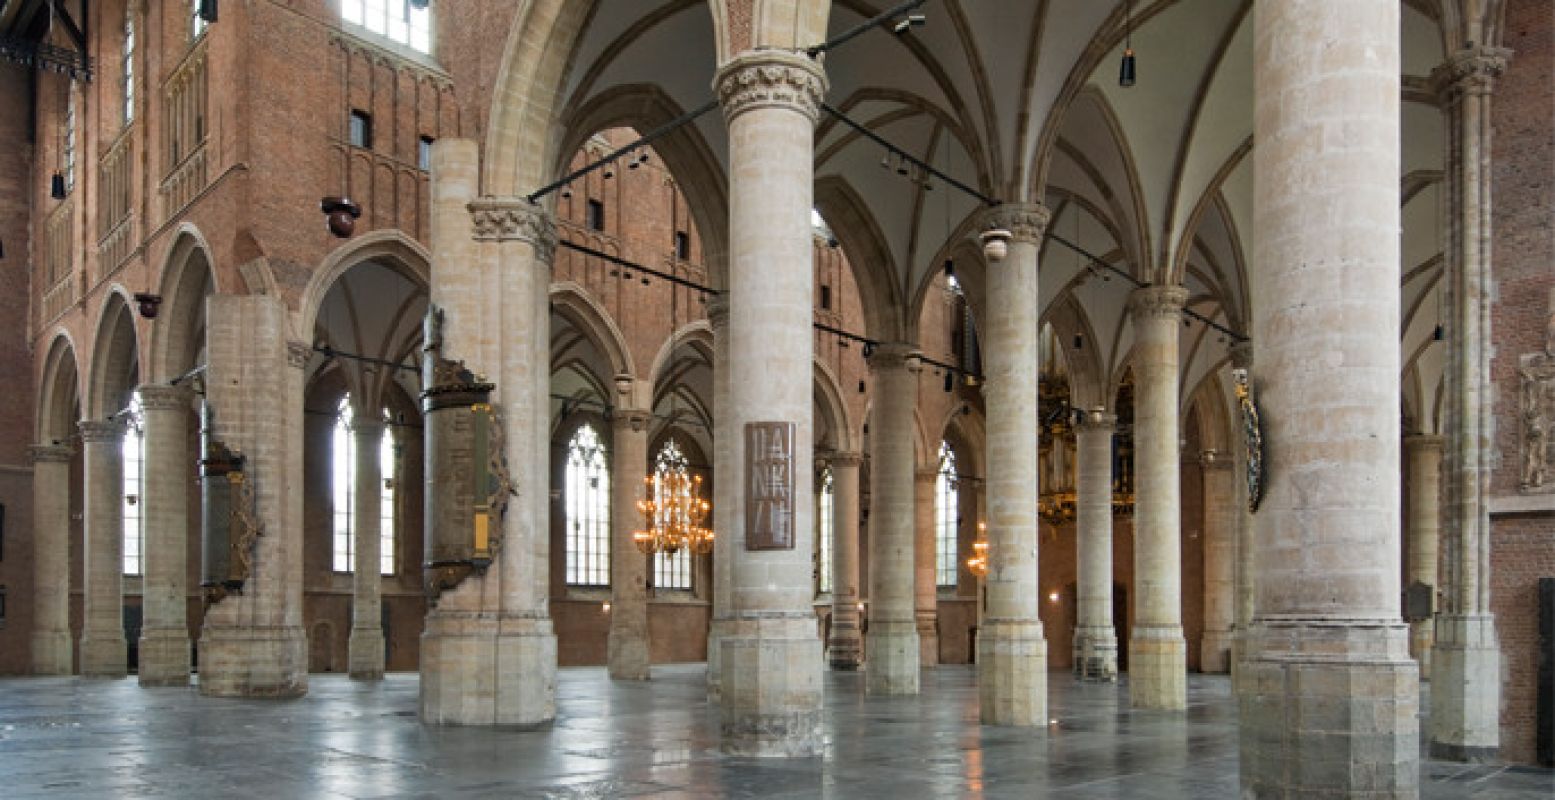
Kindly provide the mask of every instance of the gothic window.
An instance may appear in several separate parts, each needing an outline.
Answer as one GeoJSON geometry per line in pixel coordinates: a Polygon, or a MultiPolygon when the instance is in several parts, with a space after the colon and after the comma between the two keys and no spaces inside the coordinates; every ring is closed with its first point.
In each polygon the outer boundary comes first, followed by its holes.
{"type": "Polygon", "coordinates": [[[568,445],[564,489],[566,508],[566,583],[572,586],[608,586],[610,582],[610,510],[609,505],[610,479],[605,450],[598,433],[592,425],[584,423],[573,435],[568,445]]]}
{"type": "Polygon", "coordinates": [[[341,17],[346,22],[423,53],[431,53],[431,11],[426,3],[417,4],[411,0],[340,0],[341,17]]]}
{"type": "MultiPolygon", "coordinates": [[[[352,428],[353,412],[348,394],[341,399],[332,436],[332,571],[339,573],[354,572],[354,539],[356,474],[355,451],[355,436],[352,428]]],[[[396,572],[395,545],[395,522],[394,455],[391,431],[386,427],[380,445],[380,473],[383,480],[380,484],[380,574],[391,575],[396,572]]]]}
{"type": "Polygon", "coordinates": [[[63,174],[66,191],[72,191],[75,185],[76,174],[77,136],[77,123],[76,82],[71,79],[67,92],[63,162],[63,174]]]}
{"type": "Polygon", "coordinates": [[[208,25],[208,21],[200,14],[201,4],[201,0],[191,0],[190,4],[191,34],[191,39],[197,39],[203,35],[208,25]]]}
{"type": "Polygon", "coordinates": [[[958,494],[958,476],[954,452],[947,443],[942,441],[939,451],[938,471],[935,488],[936,583],[940,586],[955,586],[957,581],[959,499],[958,494]]]}
{"type": "Polygon", "coordinates": [[[123,94],[124,104],[123,111],[125,124],[132,122],[134,117],[135,90],[134,86],[135,72],[134,68],[135,32],[133,13],[127,7],[124,28],[124,39],[122,51],[123,94]]]}
{"type": "Polygon", "coordinates": [[[144,571],[144,519],[143,515],[144,437],[141,422],[141,407],[138,399],[132,399],[127,416],[128,424],[122,450],[123,464],[123,488],[121,500],[123,504],[123,573],[127,575],[141,575],[144,571]]]}
{"type": "Polygon", "coordinates": [[[819,483],[820,487],[817,515],[817,533],[818,551],[816,560],[818,573],[817,590],[821,595],[832,592],[831,573],[834,530],[833,525],[834,496],[833,473],[829,467],[822,471],[819,483]]]}
{"type": "MultiPolygon", "coordinates": [[[[673,554],[659,553],[654,556],[654,586],[660,589],[692,590],[691,558],[688,550],[683,548],[673,554]]],[[[668,477],[672,475],[689,476],[689,463],[680,448],[672,438],[664,443],[654,461],[654,474],[661,479],[655,482],[657,486],[669,486],[668,477]]],[[[654,501],[661,507],[666,507],[670,501],[669,496],[656,496],[654,501]]]]}

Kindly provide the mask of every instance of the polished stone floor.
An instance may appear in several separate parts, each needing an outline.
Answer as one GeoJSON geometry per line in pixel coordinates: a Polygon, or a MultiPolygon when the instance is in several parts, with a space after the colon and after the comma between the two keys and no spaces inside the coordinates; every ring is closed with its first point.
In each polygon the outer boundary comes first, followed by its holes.
{"type": "MultiPolygon", "coordinates": [[[[1131,713],[1124,686],[1077,685],[1065,674],[1053,673],[1050,684],[1053,723],[1044,732],[979,727],[974,674],[969,667],[943,667],[924,673],[922,696],[913,698],[865,697],[861,674],[827,674],[827,753],[820,758],[779,761],[733,759],[718,754],[716,709],[705,702],[702,665],[656,667],[652,683],[612,683],[601,669],[564,669],[558,679],[558,719],[550,730],[526,731],[425,727],[416,720],[417,676],[396,674],[379,684],[356,684],[342,677],[314,675],[309,697],[288,701],[202,699],[191,689],[141,689],[133,682],[30,677],[0,680],[0,798],[218,797],[223,798],[391,797],[420,798],[494,797],[541,798],[692,797],[860,798],[1003,797],[1231,799],[1237,795],[1235,713],[1225,677],[1190,676],[1187,714],[1131,713]]],[[[1555,771],[1427,762],[1422,778],[1424,798],[1555,798],[1555,771]]]]}

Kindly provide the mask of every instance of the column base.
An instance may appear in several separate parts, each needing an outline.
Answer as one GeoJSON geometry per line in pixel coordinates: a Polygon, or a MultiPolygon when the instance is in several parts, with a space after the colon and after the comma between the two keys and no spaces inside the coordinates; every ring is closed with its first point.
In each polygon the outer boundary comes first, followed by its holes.
{"type": "Polygon", "coordinates": [[[350,633],[348,648],[348,675],[353,680],[382,680],[385,672],[386,643],[381,627],[353,627],[350,633]]]}
{"type": "Polygon", "coordinates": [[[199,644],[200,659],[199,690],[202,695],[221,697],[297,697],[306,694],[308,688],[307,669],[308,646],[303,629],[297,626],[249,627],[205,626],[199,644]]]}
{"type": "Polygon", "coordinates": [[[1410,623],[1410,654],[1417,662],[1422,681],[1429,681],[1431,676],[1432,664],[1431,654],[1435,637],[1434,628],[1434,620],[1423,620],[1410,623]]]}
{"type": "Polygon", "coordinates": [[[1186,709],[1186,643],[1181,626],[1172,625],[1154,627],[1138,626],[1134,631],[1129,644],[1129,685],[1131,705],[1134,709],[1179,711],[1186,709]]]}
{"type": "Polygon", "coordinates": [[[1200,671],[1207,674],[1228,674],[1231,668],[1232,631],[1228,630],[1204,630],[1201,641],[1201,652],[1200,671]]]}
{"type": "Polygon", "coordinates": [[[1233,629],[1231,642],[1230,671],[1233,696],[1239,696],[1243,685],[1244,668],[1247,655],[1247,645],[1248,631],[1244,628],[1233,629]]]}
{"type": "Polygon", "coordinates": [[[921,646],[916,623],[911,621],[872,621],[867,637],[870,656],[866,669],[866,690],[868,694],[893,695],[917,695],[920,688],[921,646]]]}
{"type": "Polygon", "coordinates": [[[707,644],[707,696],[710,702],[716,703],[721,700],[722,681],[721,660],[722,651],[721,643],[734,626],[733,621],[726,618],[715,617],[710,623],[707,644]]]}
{"type": "Polygon", "coordinates": [[[127,676],[127,641],[122,631],[99,632],[85,631],[80,639],[80,672],[83,677],[114,678],[122,678],[127,676]]]}
{"type": "Polygon", "coordinates": [[[1241,787],[1246,797],[1326,797],[1417,798],[1419,789],[1418,684],[1416,665],[1407,655],[1407,627],[1387,620],[1365,621],[1281,620],[1256,624],[1249,634],[1243,691],[1239,698],[1241,787]]]}
{"type": "Polygon", "coordinates": [[[183,628],[144,629],[138,645],[138,682],[142,687],[180,687],[190,685],[191,648],[187,630],[183,628]]]}
{"type": "Polygon", "coordinates": [[[775,611],[767,616],[744,616],[732,630],[726,630],[720,641],[723,674],[721,704],[721,741],[724,754],[752,757],[801,757],[819,755],[824,744],[820,726],[822,714],[821,653],[812,612],[783,613],[775,611]]]}
{"type": "Polygon", "coordinates": [[[1092,682],[1116,682],[1118,673],[1117,664],[1118,649],[1114,629],[1110,626],[1078,627],[1074,637],[1073,673],[1078,680],[1092,682]]]}
{"type": "Polygon", "coordinates": [[[1464,616],[1438,615],[1435,627],[1435,641],[1431,658],[1432,670],[1430,712],[1430,755],[1434,758],[1472,762],[1493,761],[1499,752],[1500,656],[1492,614],[1464,616]]]}
{"type": "Polygon", "coordinates": [[[1024,726],[1047,726],[1047,646],[1040,621],[1009,621],[987,619],[981,627],[977,639],[977,660],[981,723],[989,725],[1024,726]]]}
{"type": "Polygon", "coordinates": [[[919,640],[920,666],[925,667],[936,667],[939,663],[939,650],[937,616],[937,612],[918,612],[916,619],[917,632],[919,640]]]}
{"type": "Polygon", "coordinates": [[[612,679],[623,680],[649,680],[651,660],[649,646],[646,636],[646,631],[619,632],[612,629],[607,636],[607,656],[608,674],[612,679]]]}
{"type": "Polygon", "coordinates": [[[480,612],[446,612],[434,610],[428,617],[421,642],[420,720],[430,724],[541,727],[554,721],[557,646],[551,620],[544,616],[516,617],[480,612]]]}
{"type": "Polygon", "coordinates": [[[72,639],[68,630],[35,632],[31,638],[31,654],[32,674],[37,675],[71,675],[73,670],[72,657],[72,639]]]}
{"type": "Polygon", "coordinates": [[[842,671],[853,671],[858,669],[862,662],[862,637],[855,619],[838,621],[835,615],[828,645],[828,658],[832,669],[842,671]]]}

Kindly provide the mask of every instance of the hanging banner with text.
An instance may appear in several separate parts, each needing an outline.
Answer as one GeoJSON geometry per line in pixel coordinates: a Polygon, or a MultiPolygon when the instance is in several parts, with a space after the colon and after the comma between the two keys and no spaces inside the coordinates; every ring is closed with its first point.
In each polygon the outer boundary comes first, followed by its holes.
{"type": "Polygon", "coordinates": [[[794,524],[795,496],[794,492],[796,424],[791,422],[751,422],[745,424],[745,468],[746,550],[794,549],[795,545],[794,524]]]}

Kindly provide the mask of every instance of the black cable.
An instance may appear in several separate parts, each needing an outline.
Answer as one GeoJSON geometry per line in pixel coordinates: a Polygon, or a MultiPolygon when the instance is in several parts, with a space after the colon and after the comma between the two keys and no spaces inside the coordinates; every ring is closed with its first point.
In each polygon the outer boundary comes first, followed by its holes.
{"type": "Polygon", "coordinates": [[[656,140],[693,121],[717,107],[719,103],[716,99],[709,101],[703,105],[674,119],[635,141],[621,147],[595,162],[586,165],[529,194],[526,198],[532,205],[545,196],[590,173],[632,151],[647,146],[656,140]]]}
{"type": "Polygon", "coordinates": [[[822,110],[836,118],[857,132],[901,158],[907,160],[924,171],[936,177],[966,194],[991,207],[1000,205],[1002,201],[990,197],[947,175],[898,146],[893,144],[859,123],[853,120],[829,104],[823,103],[822,110]]]}
{"type": "Polygon", "coordinates": [[[817,56],[851,40],[873,28],[880,26],[887,21],[924,4],[928,0],[908,0],[870,18],[863,22],[824,42],[809,47],[805,49],[806,54],[813,59],[817,56]]]}

